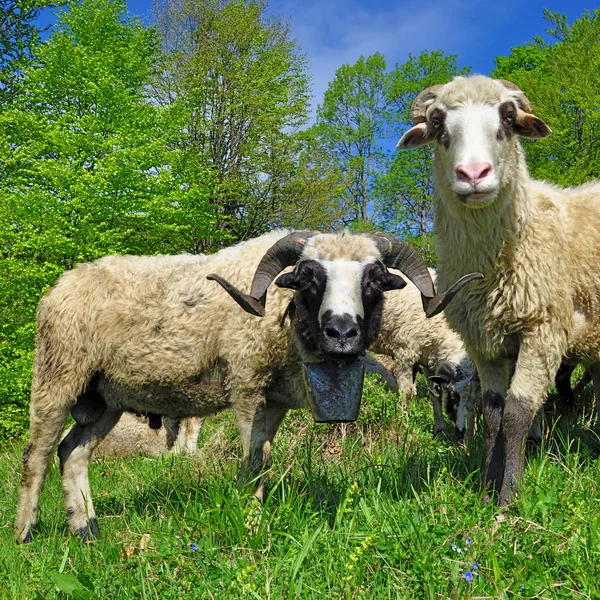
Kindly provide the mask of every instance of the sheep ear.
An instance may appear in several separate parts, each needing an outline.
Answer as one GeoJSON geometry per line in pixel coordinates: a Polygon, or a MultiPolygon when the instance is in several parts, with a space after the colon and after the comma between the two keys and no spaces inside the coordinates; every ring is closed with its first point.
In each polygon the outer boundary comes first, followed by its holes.
{"type": "Polygon", "coordinates": [[[275,281],[275,285],[281,288],[292,289],[297,290],[301,287],[299,279],[294,271],[293,272],[285,273],[278,277],[275,281]]]}
{"type": "Polygon", "coordinates": [[[514,132],[523,137],[531,139],[539,139],[547,137],[552,133],[551,129],[539,118],[532,114],[529,114],[519,111],[519,115],[514,124],[514,132]]]}
{"type": "Polygon", "coordinates": [[[405,133],[399,141],[396,146],[397,149],[402,150],[414,149],[432,142],[435,138],[435,134],[428,131],[428,127],[427,122],[422,122],[414,126],[405,133]]]}
{"type": "Polygon", "coordinates": [[[398,275],[392,273],[388,273],[387,277],[382,280],[381,288],[384,292],[392,290],[398,290],[403,288],[408,284],[403,278],[398,275]]]}

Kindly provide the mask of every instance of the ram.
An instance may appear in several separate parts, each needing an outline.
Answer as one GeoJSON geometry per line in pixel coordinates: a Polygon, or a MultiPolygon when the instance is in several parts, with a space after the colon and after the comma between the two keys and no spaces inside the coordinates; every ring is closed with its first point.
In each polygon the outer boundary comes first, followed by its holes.
{"type": "Polygon", "coordinates": [[[37,330],[31,399],[29,440],[25,449],[16,523],[17,541],[29,541],[36,521],[40,491],[52,455],[70,412],[77,423],[58,447],[70,531],[87,540],[99,534],[88,478],[88,463],[93,450],[118,421],[123,411],[150,413],[178,419],[204,416],[232,406],[242,441],[244,476],[249,469],[256,478],[255,497],[263,498],[263,472],[269,465],[272,441],[288,409],[306,404],[300,366],[305,362],[350,362],[359,358],[378,335],[385,291],[404,287],[405,280],[387,269],[398,268],[420,288],[425,311],[432,316],[443,309],[460,287],[478,275],[465,276],[443,296],[436,296],[430,275],[417,253],[407,244],[389,236],[276,231],[208,256],[109,256],[66,272],[40,302],[37,317],[37,330]],[[250,289],[250,294],[242,293],[237,286],[250,289]],[[295,270],[279,274],[292,265],[295,270]]]}
{"type": "Polygon", "coordinates": [[[586,364],[591,373],[597,396],[600,389],[600,270],[600,182],[566,189],[530,178],[518,137],[543,138],[552,132],[532,111],[532,106],[522,90],[510,82],[479,76],[454,78],[450,83],[426,89],[417,96],[412,107],[414,125],[398,142],[401,150],[435,142],[433,176],[435,195],[434,233],[438,252],[437,272],[440,289],[445,289],[457,273],[475,269],[485,275],[462,292],[445,313],[450,326],[459,332],[481,378],[486,441],[485,486],[499,492],[499,505],[507,505],[524,479],[524,442],[535,415],[543,404],[563,357],[586,364]],[[509,373],[510,361],[515,361],[514,376],[509,373]]]}

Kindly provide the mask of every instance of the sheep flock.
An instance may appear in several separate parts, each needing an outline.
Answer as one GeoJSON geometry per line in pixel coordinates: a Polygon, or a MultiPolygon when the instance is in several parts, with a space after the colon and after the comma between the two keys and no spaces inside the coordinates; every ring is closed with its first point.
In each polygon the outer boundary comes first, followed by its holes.
{"type": "Polygon", "coordinates": [[[99,530],[88,479],[88,463],[93,453],[135,454],[194,450],[202,417],[232,408],[243,447],[241,482],[252,478],[254,496],[261,501],[275,435],[288,410],[307,406],[301,364],[326,362],[344,365],[363,360],[368,370],[381,373],[391,388],[396,384],[405,403],[412,398],[415,371],[425,373],[433,402],[436,434],[446,429],[442,403],[455,423],[472,422],[480,404],[486,440],[484,498],[507,506],[523,491],[524,443],[558,373],[582,362],[591,378],[597,398],[600,393],[600,221],[600,182],[567,189],[530,178],[519,138],[544,138],[552,132],[535,114],[524,92],[510,82],[471,75],[423,90],[412,105],[413,126],[399,139],[398,150],[434,145],[436,272],[430,271],[414,249],[391,235],[276,230],[209,256],[109,256],[67,271],[41,300],[38,311],[29,439],[25,449],[15,528],[18,543],[32,540],[42,485],[52,455],[58,449],[69,529],[84,540],[96,538],[99,530]],[[367,350],[389,357],[394,378],[367,354],[367,350]],[[70,415],[76,423],[65,435],[63,431],[70,415]],[[149,434],[155,445],[142,445],[149,434]]]}

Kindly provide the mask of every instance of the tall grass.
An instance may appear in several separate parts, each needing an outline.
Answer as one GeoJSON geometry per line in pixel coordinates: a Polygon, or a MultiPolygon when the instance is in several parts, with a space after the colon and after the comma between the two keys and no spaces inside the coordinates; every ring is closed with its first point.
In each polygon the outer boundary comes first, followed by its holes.
{"type": "Polygon", "coordinates": [[[17,547],[11,539],[22,446],[14,445],[0,452],[0,476],[4,493],[0,497],[0,598],[19,599],[110,599],[249,598],[259,599],[328,598],[335,599],[600,598],[600,442],[579,420],[549,428],[541,446],[529,448],[524,495],[506,513],[481,503],[482,439],[476,439],[470,448],[431,436],[432,412],[426,400],[418,400],[406,411],[397,407],[396,397],[368,380],[359,423],[335,427],[314,424],[306,412],[291,413],[276,440],[266,500],[262,509],[236,486],[240,447],[232,417],[227,413],[206,422],[196,457],[167,456],[159,459],[99,460],[91,466],[91,480],[102,537],[94,544],[82,544],[67,532],[58,466],[53,465],[43,489],[39,533],[31,544],[17,547]]]}

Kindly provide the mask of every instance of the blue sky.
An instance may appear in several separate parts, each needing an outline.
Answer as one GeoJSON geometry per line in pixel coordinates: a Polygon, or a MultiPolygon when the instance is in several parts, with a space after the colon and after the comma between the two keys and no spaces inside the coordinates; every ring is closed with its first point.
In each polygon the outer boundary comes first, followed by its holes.
{"type": "MultiPolygon", "coordinates": [[[[401,0],[393,1],[361,0],[270,0],[271,10],[288,18],[292,27],[292,32],[308,59],[310,72],[313,78],[314,105],[320,103],[328,84],[333,78],[337,68],[346,63],[353,63],[362,55],[368,55],[378,51],[385,55],[389,67],[406,61],[408,53],[418,54],[423,49],[441,49],[446,53],[458,53],[460,66],[471,66],[474,72],[488,74],[493,67],[493,58],[498,55],[507,55],[512,47],[530,40],[536,35],[543,35],[546,25],[542,17],[544,8],[566,14],[570,23],[587,9],[592,10],[598,6],[590,0],[531,0],[523,3],[516,0],[485,1],[451,0],[401,0]]],[[[151,0],[127,0],[130,13],[139,15],[146,24],[152,21],[151,0]]]]}

